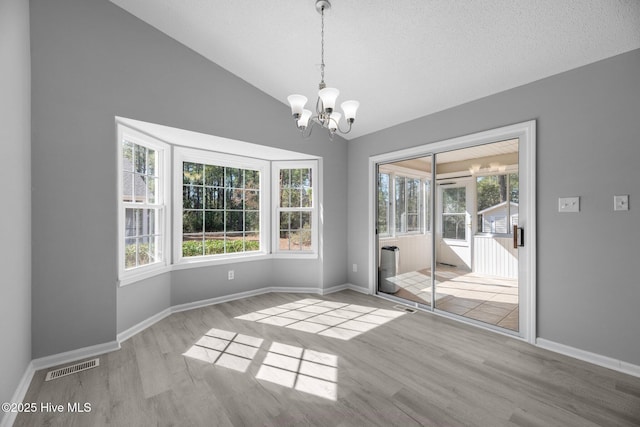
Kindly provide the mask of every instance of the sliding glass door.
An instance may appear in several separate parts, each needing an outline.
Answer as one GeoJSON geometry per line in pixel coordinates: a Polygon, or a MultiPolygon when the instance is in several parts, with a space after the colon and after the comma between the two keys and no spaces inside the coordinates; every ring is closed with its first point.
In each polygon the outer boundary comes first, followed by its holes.
{"type": "Polygon", "coordinates": [[[516,334],[520,331],[521,292],[519,254],[522,243],[519,219],[524,208],[520,193],[520,138],[513,137],[495,142],[472,144],[453,150],[440,149],[424,155],[388,162],[381,162],[376,165],[376,253],[377,268],[376,291],[379,295],[422,308],[435,311],[516,334]]]}
{"type": "Polygon", "coordinates": [[[436,154],[436,179],[439,197],[439,218],[436,231],[435,284],[435,309],[491,326],[515,332],[519,331],[518,247],[514,245],[514,226],[518,226],[519,194],[519,140],[515,138],[436,154]]]}
{"type": "Polygon", "coordinates": [[[432,163],[430,155],[418,157],[377,165],[377,184],[376,195],[377,217],[377,260],[378,267],[377,292],[391,298],[396,298],[403,302],[408,301],[414,304],[430,305],[432,285],[428,272],[431,268],[432,250],[431,213],[432,163]]]}

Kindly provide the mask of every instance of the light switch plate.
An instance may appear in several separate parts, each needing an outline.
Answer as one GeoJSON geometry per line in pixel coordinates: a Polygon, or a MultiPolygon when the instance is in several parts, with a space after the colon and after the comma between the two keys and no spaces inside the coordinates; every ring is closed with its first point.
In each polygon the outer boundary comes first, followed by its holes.
{"type": "Polygon", "coordinates": [[[580,197],[567,197],[563,198],[559,198],[558,212],[565,213],[572,213],[579,212],[580,208],[580,197]]]}
{"type": "Polygon", "coordinates": [[[614,211],[627,211],[629,210],[628,199],[629,195],[615,195],[614,198],[614,211]]]}

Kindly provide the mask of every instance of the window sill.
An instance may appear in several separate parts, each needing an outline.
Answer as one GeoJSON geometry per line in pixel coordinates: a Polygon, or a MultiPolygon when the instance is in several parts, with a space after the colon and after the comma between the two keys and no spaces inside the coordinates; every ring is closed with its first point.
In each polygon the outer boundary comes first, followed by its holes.
{"type": "Polygon", "coordinates": [[[318,255],[317,253],[309,252],[303,252],[301,253],[276,253],[272,254],[272,258],[275,259],[318,259],[318,255]]]}
{"type": "Polygon", "coordinates": [[[263,252],[257,252],[254,254],[249,255],[243,254],[245,255],[228,256],[217,258],[199,258],[186,259],[184,258],[172,266],[173,270],[179,270],[228,264],[269,259],[272,258],[270,254],[263,252]]]}

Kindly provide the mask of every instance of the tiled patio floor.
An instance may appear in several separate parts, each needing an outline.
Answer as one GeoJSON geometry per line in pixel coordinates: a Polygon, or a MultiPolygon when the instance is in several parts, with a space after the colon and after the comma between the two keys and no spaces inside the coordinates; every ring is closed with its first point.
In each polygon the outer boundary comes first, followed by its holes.
{"type": "MultiPolygon", "coordinates": [[[[436,273],[436,308],[445,311],[515,331],[518,331],[518,280],[486,276],[445,266],[438,266],[436,273]]],[[[419,303],[430,305],[431,298],[430,269],[404,273],[394,277],[386,279],[400,287],[399,291],[394,295],[419,303]]]]}

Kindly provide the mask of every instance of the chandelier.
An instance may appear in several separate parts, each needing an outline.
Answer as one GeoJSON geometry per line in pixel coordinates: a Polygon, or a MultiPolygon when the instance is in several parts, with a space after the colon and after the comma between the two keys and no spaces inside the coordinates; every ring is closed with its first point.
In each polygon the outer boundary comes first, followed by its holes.
{"type": "Polygon", "coordinates": [[[355,120],[356,112],[359,106],[359,102],[354,100],[349,100],[342,103],[341,108],[344,114],[344,118],[348,126],[347,130],[342,130],[340,126],[340,122],[342,114],[334,110],[337,98],[339,94],[339,90],[335,88],[327,87],[324,80],[325,69],[324,56],[324,12],[332,7],[328,0],[317,0],[315,6],[316,9],[321,16],[321,58],[320,69],[321,79],[319,85],[318,97],[316,101],[315,114],[311,111],[304,108],[307,101],[307,97],[297,94],[289,95],[287,99],[291,107],[293,117],[296,123],[297,128],[305,138],[310,137],[314,126],[320,126],[328,131],[330,139],[333,140],[333,136],[338,132],[344,134],[349,133],[355,120]]]}

